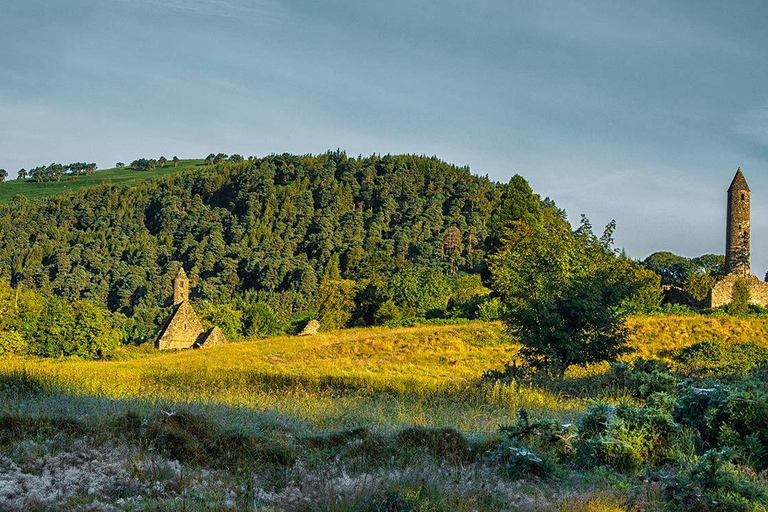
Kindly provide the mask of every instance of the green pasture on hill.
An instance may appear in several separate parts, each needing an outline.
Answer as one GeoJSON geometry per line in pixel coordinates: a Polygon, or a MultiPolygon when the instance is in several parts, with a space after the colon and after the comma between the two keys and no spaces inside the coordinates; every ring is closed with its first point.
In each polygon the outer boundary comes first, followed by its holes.
{"type": "Polygon", "coordinates": [[[64,176],[61,181],[37,182],[31,178],[24,180],[10,179],[0,184],[0,205],[8,204],[13,197],[21,195],[29,200],[46,198],[62,193],[99,185],[108,182],[114,184],[126,186],[133,186],[145,181],[177,173],[191,168],[206,166],[203,159],[192,159],[190,160],[181,160],[175,168],[171,161],[163,168],[158,167],[154,170],[142,171],[127,167],[98,170],[90,176],[64,176]]]}

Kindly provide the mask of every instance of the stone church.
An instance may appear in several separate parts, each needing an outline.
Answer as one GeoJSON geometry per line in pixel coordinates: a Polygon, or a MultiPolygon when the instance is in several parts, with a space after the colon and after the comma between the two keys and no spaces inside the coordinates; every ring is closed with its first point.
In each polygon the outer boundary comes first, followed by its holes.
{"type": "Polygon", "coordinates": [[[727,193],[726,257],[725,270],[725,276],[718,281],[710,293],[708,303],[708,307],[719,307],[731,303],[734,284],[740,280],[744,280],[750,291],[751,302],[761,306],[768,306],[768,283],[762,281],[756,276],[751,273],[750,265],[751,255],[751,231],[750,224],[751,214],[750,199],[751,191],[742,172],[739,167],[727,193]]]}
{"type": "Polygon", "coordinates": [[[225,344],[227,341],[222,331],[217,326],[205,331],[189,301],[189,280],[183,268],[180,268],[174,280],[174,288],[173,311],[163,326],[155,346],[160,350],[198,348],[207,348],[212,346],[225,344]]]}

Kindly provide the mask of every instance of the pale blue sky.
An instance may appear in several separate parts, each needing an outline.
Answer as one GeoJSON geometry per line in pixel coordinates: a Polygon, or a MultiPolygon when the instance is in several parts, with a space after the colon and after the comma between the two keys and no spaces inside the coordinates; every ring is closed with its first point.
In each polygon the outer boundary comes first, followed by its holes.
{"type": "Polygon", "coordinates": [[[0,0],[0,166],[11,171],[52,162],[95,161],[102,167],[144,156],[200,157],[212,152],[262,155],[275,152],[314,153],[340,148],[351,154],[408,153],[434,155],[504,182],[517,172],[525,176],[540,194],[552,197],[575,220],[585,212],[596,226],[617,219],[617,241],[635,258],[662,249],[690,255],[724,251],[725,191],[738,165],[742,167],[753,191],[753,267],[760,277],[768,268],[768,5],[763,1],[501,1],[149,0],[0,0]]]}

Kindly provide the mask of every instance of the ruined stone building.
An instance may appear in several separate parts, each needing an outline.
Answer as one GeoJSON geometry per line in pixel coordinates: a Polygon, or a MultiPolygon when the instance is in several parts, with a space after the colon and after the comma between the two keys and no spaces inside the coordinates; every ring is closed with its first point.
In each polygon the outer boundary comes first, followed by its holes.
{"type": "Polygon", "coordinates": [[[709,296],[709,307],[717,307],[729,304],[732,300],[733,286],[738,280],[744,280],[750,290],[751,302],[758,305],[768,306],[768,283],[762,281],[751,273],[750,265],[751,255],[750,201],[751,191],[742,172],[739,167],[727,193],[726,257],[725,269],[726,275],[716,283],[709,296]]]}
{"type": "Polygon", "coordinates": [[[174,280],[174,287],[173,310],[170,316],[164,324],[155,346],[161,350],[173,349],[204,348],[216,345],[225,344],[227,340],[221,330],[217,326],[205,331],[189,301],[189,280],[183,268],[180,268],[174,280]]]}

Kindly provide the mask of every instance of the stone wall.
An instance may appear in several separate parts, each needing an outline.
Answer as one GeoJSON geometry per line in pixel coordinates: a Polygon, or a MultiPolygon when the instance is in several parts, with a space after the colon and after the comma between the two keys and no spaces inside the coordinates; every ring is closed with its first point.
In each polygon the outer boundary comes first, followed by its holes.
{"type": "Polygon", "coordinates": [[[744,279],[749,287],[750,293],[751,303],[765,307],[768,307],[768,283],[761,281],[755,275],[749,275],[729,274],[716,283],[710,294],[709,306],[714,308],[727,305],[732,301],[733,285],[740,279],[744,279]]]}
{"type": "Polygon", "coordinates": [[[169,349],[182,349],[191,348],[197,341],[204,330],[197,317],[190,303],[185,301],[180,304],[170,318],[159,338],[157,344],[157,348],[162,350],[169,349]]]}

